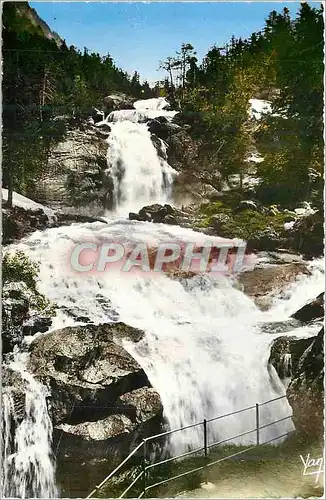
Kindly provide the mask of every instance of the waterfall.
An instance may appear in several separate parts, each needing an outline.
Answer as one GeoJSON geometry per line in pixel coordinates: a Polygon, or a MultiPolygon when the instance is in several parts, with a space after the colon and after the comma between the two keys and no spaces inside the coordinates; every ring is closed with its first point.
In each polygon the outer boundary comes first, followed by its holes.
{"type": "Polygon", "coordinates": [[[166,160],[166,146],[161,140],[163,155],[159,155],[151,139],[151,134],[145,122],[151,119],[163,116],[168,121],[172,119],[177,112],[164,110],[169,105],[164,98],[158,98],[141,101],[136,101],[133,109],[114,111],[109,114],[104,123],[110,123],[111,133],[107,140],[108,144],[107,160],[108,164],[108,173],[113,179],[113,202],[118,214],[127,215],[129,211],[136,212],[146,205],[157,203],[163,204],[169,201],[173,179],[176,173],[166,160]]]}
{"type": "Polygon", "coordinates": [[[1,463],[1,491],[4,498],[50,498],[57,497],[58,493],[55,483],[55,469],[51,451],[52,435],[52,424],[48,414],[46,401],[47,389],[26,370],[27,359],[25,354],[16,354],[15,361],[7,366],[20,377],[23,385],[21,394],[17,394],[13,387],[7,386],[3,389],[2,398],[2,424],[1,463]]]}
{"type": "MultiPolygon", "coordinates": [[[[86,275],[73,273],[67,266],[67,255],[77,241],[148,241],[152,245],[162,241],[184,240],[195,241],[199,234],[187,229],[165,225],[123,220],[114,220],[107,223],[79,224],[68,227],[54,228],[29,236],[18,247],[40,263],[41,289],[57,304],[72,310],[77,308],[81,315],[89,317],[95,323],[119,320],[145,331],[145,338],[136,344],[126,342],[125,347],[138,361],[161,396],[165,416],[171,428],[175,428],[248,407],[285,394],[285,390],[275,370],[268,365],[271,341],[276,337],[259,327],[266,321],[278,321],[276,314],[259,311],[252,300],[237,289],[227,277],[196,276],[190,280],[177,281],[164,274],[154,275],[106,272],[86,275]],[[110,319],[107,313],[107,304],[119,315],[110,319]]],[[[254,410],[212,423],[208,429],[210,442],[236,435],[255,427],[254,410]]],[[[187,433],[172,434],[171,448],[179,451],[197,446],[202,440],[202,428],[195,428],[187,433]]],[[[285,398],[262,408],[261,425],[291,414],[291,408],[285,398]]],[[[305,276],[296,285],[296,293],[303,297],[307,287],[313,295],[323,289],[323,273],[318,265],[311,276],[305,276]]],[[[264,429],[261,440],[271,439],[293,428],[292,420],[288,420],[264,429]]],[[[238,444],[252,442],[256,436],[252,434],[232,441],[238,444]]],[[[288,299],[280,297],[274,307],[275,311],[288,299]]],[[[62,324],[70,325],[72,320],[68,315],[62,324]]]]}
{"type": "MultiPolygon", "coordinates": [[[[320,262],[311,264],[312,276],[303,276],[281,296],[276,298],[270,311],[263,312],[225,276],[197,275],[190,279],[173,279],[166,274],[102,272],[87,275],[73,271],[69,266],[69,256],[75,244],[81,242],[116,242],[134,244],[144,241],[153,248],[161,242],[181,241],[188,243],[211,237],[180,227],[115,218],[104,223],[74,224],[35,232],[10,248],[22,251],[33,260],[40,263],[40,291],[56,304],[59,312],[52,326],[58,328],[77,324],[70,311],[79,311],[76,316],[89,318],[94,324],[121,321],[144,331],[144,337],[138,344],[126,341],[122,344],[144,369],[151,383],[161,396],[166,420],[172,429],[192,424],[250,407],[249,411],[208,423],[208,443],[232,437],[231,442],[235,444],[255,443],[256,433],[235,437],[255,427],[255,404],[285,395],[285,389],[274,368],[268,365],[271,341],[277,337],[260,327],[267,322],[285,320],[308,299],[323,291],[324,275],[320,262]]],[[[2,471],[3,493],[5,497],[32,497],[51,498],[57,495],[53,461],[51,452],[52,428],[46,405],[47,389],[26,370],[28,358],[19,353],[9,367],[19,374],[24,383],[25,406],[18,408],[12,387],[6,387],[2,400],[2,471]]],[[[168,102],[163,98],[135,102],[133,110],[115,111],[107,117],[111,130],[108,141],[108,170],[113,179],[115,204],[118,217],[139,209],[149,203],[168,203],[175,172],[154,146],[146,120],[161,116],[170,121],[176,112],[167,110],[168,102]]],[[[172,452],[180,453],[203,445],[202,427],[195,427],[186,432],[172,433],[169,444],[172,452]]],[[[260,426],[291,415],[292,409],[284,398],[260,408],[260,426]]],[[[291,418],[261,430],[261,442],[272,439],[294,428],[291,418]]],[[[316,334],[316,325],[295,329],[295,335],[310,336],[316,334]]]]}
{"type": "Polygon", "coordinates": [[[108,139],[108,162],[114,186],[114,202],[118,212],[126,215],[130,212],[138,211],[147,204],[158,203],[164,204],[168,201],[173,179],[174,171],[163,158],[159,157],[157,151],[152,142],[150,133],[146,125],[126,120],[112,124],[111,134],[108,139]]]}

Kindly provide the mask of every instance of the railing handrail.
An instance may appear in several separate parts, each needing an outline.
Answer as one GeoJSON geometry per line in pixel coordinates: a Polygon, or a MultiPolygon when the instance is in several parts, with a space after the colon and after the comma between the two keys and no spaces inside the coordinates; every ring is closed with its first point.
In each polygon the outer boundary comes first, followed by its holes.
{"type": "Polygon", "coordinates": [[[145,486],[139,498],[143,497],[146,491],[154,487],[172,480],[186,475],[192,472],[198,471],[204,468],[215,464],[237,455],[244,453],[256,446],[266,444],[289,434],[288,432],[263,443],[259,443],[259,430],[288,419],[292,417],[292,415],[277,420],[269,423],[263,426],[259,425],[259,415],[258,411],[259,407],[267,404],[288,397],[285,395],[277,397],[261,403],[225,414],[193,424],[171,430],[144,438],[140,444],[135,448],[131,452],[100,484],[96,486],[86,498],[91,498],[93,494],[102,488],[106,482],[114,476],[129,460],[141,447],[145,446],[148,441],[174,433],[183,430],[189,429],[204,424],[204,428],[209,422],[256,408],[256,428],[254,429],[209,445],[206,443],[207,436],[204,436],[205,443],[203,447],[191,451],[144,467],[142,471],[132,482],[119,498],[123,498],[124,496],[139,479],[150,469],[163,463],[171,461],[192,454],[197,453],[202,450],[205,450],[205,456],[207,456],[207,450],[213,447],[236,438],[240,437],[253,432],[257,432],[257,441],[255,445],[231,455],[179,475],[149,486],[145,486]]]}
{"type": "Polygon", "coordinates": [[[111,472],[100,484],[96,486],[92,492],[85,498],[91,498],[91,497],[95,492],[102,488],[107,481],[120,470],[120,469],[143,445],[143,441],[137,447],[133,449],[131,453],[111,472]]]}

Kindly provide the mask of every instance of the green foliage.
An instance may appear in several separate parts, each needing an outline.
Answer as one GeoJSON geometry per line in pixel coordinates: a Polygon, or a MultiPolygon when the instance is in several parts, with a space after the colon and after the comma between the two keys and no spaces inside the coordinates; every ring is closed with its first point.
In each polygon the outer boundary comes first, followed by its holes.
{"type": "Polygon", "coordinates": [[[201,222],[201,227],[215,226],[216,220],[216,216],[218,216],[219,229],[218,232],[219,236],[230,238],[239,238],[248,241],[253,240],[265,232],[270,231],[275,233],[280,237],[285,236],[284,223],[289,222],[293,220],[293,215],[270,210],[269,213],[265,213],[248,209],[242,210],[238,210],[221,202],[210,203],[202,204],[199,209],[201,214],[206,216],[201,222]]]}
{"type": "Polygon", "coordinates": [[[237,237],[247,241],[253,239],[259,232],[263,232],[267,229],[271,229],[280,234],[284,233],[284,223],[294,219],[288,215],[282,214],[270,215],[262,214],[258,212],[250,210],[244,210],[237,214],[234,214],[223,226],[223,235],[227,237],[237,237]]]}
{"type": "Polygon", "coordinates": [[[210,49],[200,65],[196,65],[195,78],[190,73],[185,85],[175,89],[175,94],[182,92],[182,109],[197,118],[186,121],[191,128],[191,134],[198,142],[204,182],[210,182],[210,178],[218,172],[226,182],[231,174],[239,174],[241,188],[244,173],[256,174],[263,181],[258,195],[264,203],[280,203],[284,205],[297,203],[303,200],[321,199],[324,149],[323,138],[323,8],[314,8],[303,2],[295,19],[291,19],[287,7],[281,12],[272,11],[266,20],[264,28],[245,40],[233,38],[223,47],[214,46],[210,49]],[[248,123],[249,102],[251,98],[269,99],[276,116],[269,116],[255,123],[248,123]],[[258,172],[254,172],[245,159],[254,144],[265,159],[258,167],[258,172]]]}
{"type": "Polygon", "coordinates": [[[26,2],[5,2],[3,6],[3,82],[3,184],[7,187],[18,191],[22,194],[33,195],[33,188],[47,161],[51,145],[61,140],[66,132],[65,122],[59,119],[58,115],[67,115],[78,119],[88,117],[93,106],[102,106],[104,97],[113,92],[118,91],[137,96],[151,97],[152,92],[147,82],[141,85],[138,73],[131,78],[127,73],[116,67],[110,55],[102,56],[95,53],[89,53],[87,49],[82,52],[72,46],[68,48],[65,42],[60,41],[56,35],[50,38],[45,34],[48,30],[30,7],[26,2]],[[36,17],[36,23],[32,20],[36,17]]]}
{"type": "Polygon", "coordinates": [[[22,251],[18,251],[13,254],[7,253],[3,256],[2,265],[2,277],[3,285],[10,282],[19,282],[24,281],[28,288],[34,291],[36,290],[36,282],[39,270],[39,266],[35,263],[32,263],[26,255],[22,251]]]}
{"type": "Polygon", "coordinates": [[[212,203],[205,203],[201,205],[199,209],[201,213],[207,216],[211,216],[222,212],[225,213],[231,212],[231,209],[224,204],[223,202],[219,201],[212,203]]]}
{"type": "Polygon", "coordinates": [[[40,312],[46,313],[50,315],[55,315],[53,307],[47,298],[37,290],[37,281],[39,270],[39,266],[37,263],[33,262],[21,251],[17,251],[13,254],[9,253],[5,253],[2,260],[2,284],[4,288],[6,284],[13,283],[24,283],[26,286],[30,294],[29,298],[30,306],[40,312]]]}

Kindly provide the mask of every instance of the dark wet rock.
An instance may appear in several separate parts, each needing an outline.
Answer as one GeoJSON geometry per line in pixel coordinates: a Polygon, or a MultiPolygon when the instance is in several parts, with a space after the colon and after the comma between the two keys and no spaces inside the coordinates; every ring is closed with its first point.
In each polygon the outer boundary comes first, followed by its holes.
{"type": "Polygon", "coordinates": [[[315,319],[320,319],[324,317],[324,292],[319,294],[317,298],[310,302],[306,304],[296,312],[292,314],[292,318],[296,319],[304,323],[308,323],[315,319]]]}
{"type": "Polygon", "coordinates": [[[94,122],[94,123],[98,123],[104,120],[105,116],[104,112],[99,110],[95,108],[93,108],[92,113],[92,115],[91,115],[94,122]]]}
{"type": "Polygon", "coordinates": [[[120,93],[113,94],[108,96],[104,98],[104,102],[106,106],[106,111],[109,112],[115,110],[134,109],[133,103],[138,99],[132,97],[132,96],[122,93],[118,92],[120,93]]]}
{"type": "Polygon", "coordinates": [[[102,132],[104,131],[105,132],[108,134],[111,132],[111,127],[108,123],[104,122],[105,123],[101,123],[96,125],[98,129],[102,132]]]}
{"type": "Polygon", "coordinates": [[[294,422],[298,431],[302,434],[310,438],[314,438],[323,439],[324,427],[324,389],[323,385],[324,377],[324,328],[322,328],[310,345],[304,352],[299,361],[298,367],[293,376],[287,391],[288,399],[293,409],[294,415],[294,422]]]}
{"type": "Polygon", "coordinates": [[[25,323],[23,327],[23,335],[26,336],[32,336],[36,334],[37,333],[44,333],[48,331],[51,326],[52,322],[52,318],[51,317],[34,314],[25,323]]]}
{"type": "Polygon", "coordinates": [[[181,131],[183,129],[179,125],[167,121],[165,117],[158,117],[158,118],[148,121],[147,124],[149,131],[154,134],[161,139],[165,141],[170,140],[171,136],[181,131]]]}
{"type": "Polygon", "coordinates": [[[106,223],[108,222],[104,219],[100,217],[96,217],[85,215],[74,213],[64,213],[60,212],[57,214],[58,220],[57,224],[60,226],[61,225],[69,225],[73,223],[90,223],[101,222],[106,223]]]}
{"type": "Polygon", "coordinates": [[[154,119],[147,122],[147,124],[148,128],[151,133],[151,134],[155,134],[158,137],[162,139],[164,139],[166,138],[164,132],[162,135],[162,128],[164,131],[164,124],[160,123],[158,120],[154,119]]]}
{"type": "Polygon", "coordinates": [[[173,215],[169,214],[164,217],[164,223],[173,225],[177,225],[177,220],[173,215]]]}
{"type": "Polygon", "coordinates": [[[289,232],[289,238],[288,245],[292,248],[297,250],[306,257],[309,258],[323,255],[324,247],[324,212],[322,208],[315,213],[301,218],[297,220],[289,232]]]}
{"type": "Polygon", "coordinates": [[[168,157],[167,152],[167,144],[156,135],[153,132],[151,135],[151,139],[155,148],[156,148],[158,154],[163,160],[167,161],[168,157]]]}
{"type": "Polygon", "coordinates": [[[147,209],[143,208],[139,211],[138,215],[139,219],[138,220],[146,222],[145,221],[151,222],[152,220],[152,216],[150,212],[149,212],[145,210],[147,209]]]}
{"type": "Polygon", "coordinates": [[[282,336],[273,341],[270,354],[269,362],[273,365],[281,379],[290,378],[297,372],[300,359],[304,352],[311,344],[313,340],[310,338],[302,338],[282,336]]]}
{"type": "Polygon", "coordinates": [[[306,438],[314,438],[323,439],[324,390],[323,386],[324,374],[324,328],[322,328],[316,337],[309,338],[281,337],[273,341],[269,362],[274,366],[280,377],[285,384],[288,400],[293,409],[293,418],[297,431],[306,438]]]}
{"type": "Polygon", "coordinates": [[[142,219],[140,215],[136,213],[130,212],[129,215],[129,220],[141,221],[142,219]]]}
{"type": "Polygon", "coordinates": [[[17,206],[15,206],[10,209],[6,208],[2,208],[2,243],[5,245],[10,244],[20,239],[37,230],[43,230],[49,227],[52,227],[56,225],[56,220],[45,214],[42,209],[34,210],[26,210],[17,206]]]}
{"type": "Polygon", "coordinates": [[[141,209],[138,214],[133,213],[129,213],[129,220],[145,221],[157,223],[176,224],[181,223],[178,217],[179,211],[168,204],[163,205],[157,204],[153,204],[155,205],[146,206],[141,209]]]}
{"type": "Polygon", "coordinates": [[[1,371],[2,393],[2,397],[8,396],[11,400],[14,407],[14,415],[12,415],[18,423],[24,418],[25,414],[25,405],[26,383],[19,372],[16,371],[6,365],[2,365],[1,371]]]}
{"type": "Polygon", "coordinates": [[[89,317],[85,316],[76,316],[76,320],[77,322],[86,323],[90,323],[91,321],[89,317]]]}
{"type": "Polygon", "coordinates": [[[30,307],[30,293],[25,283],[21,282],[16,283],[8,283],[3,286],[2,293],[2,351],[4,355],[13,350],[14,346],[20,346],[23,340],[24,335],[23,328],[24,323],[28,320],[30,307]]]}

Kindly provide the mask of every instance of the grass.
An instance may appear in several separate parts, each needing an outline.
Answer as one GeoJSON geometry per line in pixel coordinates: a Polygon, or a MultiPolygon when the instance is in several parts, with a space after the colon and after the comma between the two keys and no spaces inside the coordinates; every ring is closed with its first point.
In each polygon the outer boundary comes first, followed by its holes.
{"type": "MultiPolygon", "coordinates": [[[[232,494],[236,492],[240,485],[247,484],[247,489],[256,487],[262,495],[266,491],[267,497],[276,490],[276,495],[286,496],[286,492],[290,491],[303,498],[322,494],[321,486],[316,487],[314,481],[315,476],[310,476],[308,483],[302,475],[303,466],[299,455],[306,456],[309,452],[311,457],[318,458],[322,455],[322,445],[317,442],[304,442],[298,436],[294,435],[278,446],[264,445],[254,448],[246,453],[203,469],[153,488],[147,491],[147,496],[162,498],[181,496],[185,492],[195,492],[197,497],[207,497],[207,490],[201,486],[205,483],[215,485],[214,496],[219,488],[232,498],[232,494]],[[284,494],[282,495],[282,480],[284,484],[284,494]]],[[[203,466],[247,448],[233,445],[212,448],[207,459],[202,454],[169,462],[148,470],[146,482],[148,486],[186,472],[203,466]]],[[[97,496],[103,498],[116,498],[126,489],[142,470],[142,466],[138,457],[131,468],[125,469],[121,475],[113,480],[99,492],[97,496]]],[[[143,479],[142,477],[126,495],[126,498],[135,498],[143,491],[143,479]]]]}

